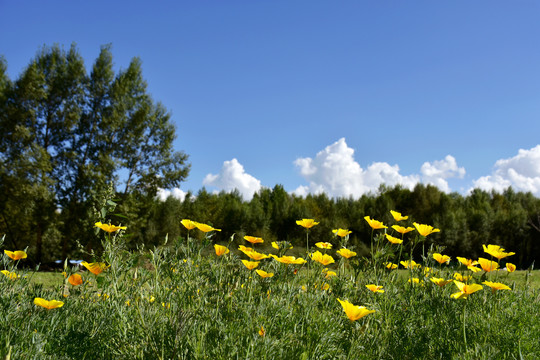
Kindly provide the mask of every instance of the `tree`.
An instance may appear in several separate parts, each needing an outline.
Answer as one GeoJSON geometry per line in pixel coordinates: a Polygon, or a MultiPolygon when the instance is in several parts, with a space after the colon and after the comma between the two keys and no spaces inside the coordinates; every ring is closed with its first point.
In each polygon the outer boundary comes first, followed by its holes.
{"type": "Polygon", "coordinates": [[[189,168],[186,155],[173,149],[175,130],[169,114],[162,104],[154,102],[147,92],[147,85],[143,78],[140,59],[134,58],[126,69],[114,74],[110,46],[103,46],[89,75],[75,44],[67,52],[56,45],[42,48],[14,83],[5,76],[5,62],[0,65],[0,95],[2,111],[0,128],[4,135],[0,143],[0,210],[2,217],[0,231],[8,233],[17,248],[25,245],[23,239],[33,238],[37,258],[40,262],[45,234],[55,234],[60,231],[63,238],[54,240],[61,245],[63,258],[72,251],[75,240],[88,243],[93,237],[90,228],[93,222],[92,203],[94,196],[111,181],[124,188],[117,194],[129,205],[121,209],[138,220],[137,226],[143,226],[140,216],[145,210],[144,200],[154,197],[158,189],[176,187],[186,178],[189,168]]]}

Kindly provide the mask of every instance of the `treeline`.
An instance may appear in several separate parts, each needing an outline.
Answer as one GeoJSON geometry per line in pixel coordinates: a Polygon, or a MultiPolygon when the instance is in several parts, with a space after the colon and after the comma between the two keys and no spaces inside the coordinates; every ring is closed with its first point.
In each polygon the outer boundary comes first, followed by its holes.
{"type": "Polygon", "coordinates": [[[540,200],[530,193],[515,192],[510,188],[502,193],[484,191],[477,189],[466,196],[455,193],[446,194],[434,186],[419,184],[412,190],[399,187],[381,187],[377,193],[365,195],[358,199],[331,198],[324,194],[300,197],[287,193],[280,184],[271,189],[262,189],[249,201],[244,201],[238,192],[213,194],[203,188],[195,196],[188,193],[184,202],[170,196],[164,203],[155,199],[146,226],[137,230],[138,234],[132,238],[135,243],[139,241],[154,245],[162,243],[166,235],[170,238],[186,237],[186,231],[179,222],[185,218],[209,224],[223,230],[213,236],[213,241],[227,241],[234,233],[237,240],[246,235],[261,236],[268,242],[278,240],[287,240],[298,246],[305,246],[305,230],[296,224],[296,219],[313,218],[321,223],[310,230],[310,243],[333,240],[332,229],[345,228],[351,230],[350,243],[362,255],[368,255],[371,233],[371,229],[363,217],[367,216],[382,221],[389,226],[395,223],[389,210],[396,210],[410,218],[402,223],[410,226],[415,222],[432,225],[442,230],[427,237],[427,246],[433,244],[445,247],[445,255],[473,258],[488,255],[483,253],[482,244],[497,244],[517,254],[510,260],[521,268],[529,268],[535,260],[540,259],[540,200]]]}

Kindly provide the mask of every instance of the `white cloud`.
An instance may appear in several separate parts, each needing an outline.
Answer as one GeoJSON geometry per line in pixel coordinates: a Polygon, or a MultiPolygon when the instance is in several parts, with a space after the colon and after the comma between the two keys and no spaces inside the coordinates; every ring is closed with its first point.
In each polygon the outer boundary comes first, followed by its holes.
{"type": "Polygon", "coordinates": [[[157,196],[161,202],[165,201],[169,196],[172,196],[177,199],[181,201],[185,201],[186,192],[178,188],[175,188],[171,190],[163,189],[158,189],[157,196]]]}
{"type": "Polygon", "coordinates": [[[230,192],[236,189],[242,194],[244,200],[249,201],[253,196],[253,194],[261,189],[261,182],[251,175],[245,172],[244,168],[235,157],[232,160],[224,162],[221,170],[219,174],[207,174],[203,181],[203,185],[208,186],[213,186],[221,190],[230,192]]]}
{"type": "Polygon", "coordinates": [[[479,188],[485,190],[493,190],[501,192],[510,186],[518,191],[531,192],[536,196],[540,196],[540,144],[529,150],[520,149],[517,155],[511,158],[503,159],[496,161],[492,175],[481,177],[473,182],[473,188],[479,188]]]}
{"type": "Polygon", "coordinates": [[[298,158],[294,163],[299,169],[301,175],[308,181],[309,185],[299,187],[293,192],[301,197],[311,193],[319,193],[324,192],[330,196],[337,197],[352,197],[357,198],[366,193],[377,190],[382,183],[389,186],[401,185],[406,188],[412,189],[420,181],[438,186],[443,191],[450,191],[446,178],[463,177],[465,173],[464,169],[458,167],[455,159],[448,154],[445,159],[431,163],[427,162],[422,165],[421,174],[401,175],[399,165],[391,165],[385,162],[374,162],[364,170],[354,158],[354,150],[346,144],[345,137],[337,141],[316,154],[315,158],[298,158]]]}

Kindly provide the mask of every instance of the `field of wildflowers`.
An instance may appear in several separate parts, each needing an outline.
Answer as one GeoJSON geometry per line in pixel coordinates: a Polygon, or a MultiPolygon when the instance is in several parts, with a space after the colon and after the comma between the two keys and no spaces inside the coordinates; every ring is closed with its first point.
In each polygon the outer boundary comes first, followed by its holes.
{"type": "Polygon", "coordinates": [[[540,359],[540,288],[529,284],[530,272],[517,272],[510,259],[514,253],[492,244],[483,245],[485,257],[470,259],[465,256],[452,259],[439,247],[424,248],[425,238],[441,231],[433,226],[410,221],[408,217],[392,210],[394,224],[384,224],[366,215],[365,219],[372,229],[370,257],[360,258],[348,244],[349,230],[337,228],[325,239],[310,239],[310,229],[320,223],[312,219],[298,219],[297,224],[305,229],[306,248],[296,249],[284,240],[267,244],[260,236],[230,237],[229,242],[217,243],[212,239],[219,229],[187,219],[180,221],[186,236],[150,250],[127,251],[122,240],[127,227],[98,222],[94,225],[102,230],[104,252],[92,262],[82,262],[83,270],[64,266],[64,272],[54,275],[64,280],[59,286],[49,287],[32,280],[36,273],[24,269],[26,251],[4,249],[0,282],[0,357],[7,359],[477,359],[540,359]],[[201,242],[190,235],[201,230],[205,235],[201,242]],[[413,258],[415,248],[422,248],[421,258],[413,258]]]}

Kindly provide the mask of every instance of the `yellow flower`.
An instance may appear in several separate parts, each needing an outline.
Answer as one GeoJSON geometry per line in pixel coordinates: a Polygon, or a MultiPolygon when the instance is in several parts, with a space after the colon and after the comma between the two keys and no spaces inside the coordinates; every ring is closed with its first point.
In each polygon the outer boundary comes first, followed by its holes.
{"type": "Polygon", "coordinates": [[[367,315],[375,312],[375,310],[369,310],[363,306],[358,306],[354,305],[348,301],[346,300],[342,300],[338,298],[337,300],[339,301],[343,308],[347,316],[351,321],[355,321],[367,315]]]}
{"type": "Polygon", "coordinates": [[[485,252],[491,255],[499,260],[502,260],[500,259],[516,254],[513,252],[506,253],[504,248],[499,247],[501,246],[495,245],[487,245],[483,245],[484,252],[485,252]]]}
{"type": "Polygon", "coordinates": [[[221,256],[226,254],[229,253],[229,249],[226,247],[218,244],[214,244],[215,251],[217,256],[221,256]]]}
{"type": "Polygon", "coordinates": [[[288,250],[288,249],[292,249],[293,247],[288,241],[284,241],[276,242],[275,241],[271,243],[271,245],[272,247],[278,250],[281,248],[288,250]]]}
{"type": "Polygon", "coordinates": [[[244,265],[250,270],[252,270],[258,266],[259,264],[259,262],[253,262],[246,260],[241,260],[244,265]]]}
{"type": "Polygon", "coordinates": [[[84,261],[80,263],[91,272],[96,275],[100,274],[103,271],[109,267],[111,266],[104,263],[101,263],[97,262],[93,263],[89,263],[85,261],[84,261]]]}
{"type": "Polygon", "coordinates": [[[252,251],[243,251],[247,256],[253,260],[259,261],[263,259],[269,258],[271,256],[261,253],[260,253],[254,250],[250,250],[252,251]]]}
{"type": "Polygon", "coordinates": [[[221,229],[217,229],[212,227],[212,226],[205,224],[199,223],[195,223],[195,226],[201,231],[205,233],[207,233],[213,231],[221,231],[221,229]]]}
{"type": "Polygon", "coordinates": [[[323,268],[323,273],[327,274],[326,275],[325,278],[330,278],[334,276],[337,276],[337,273],[333,271],[329,271],[326,267],[324,270],[323,268]]]}
{"type": "Polygon", "coordinates": [[[433,253],[433,258],[440,264],[447,263],[449,262],[451,258],[450,257],[446,255],[442,255],[438,253],[433,253]]]}
{"type": "Polygon", "coordinates": [[[301,226],[308,229],[314,226],[319,224],[319,222],[315,222],[315,220],[313,219],[303,219],[301,220],[297,220],[296,223],[301,226]]]}
{"type": "Polygon", "coordinates": [[[279,250],[279,246],[277,242],[276,243],[275,241],[271,243],[271,246],[276,249],[279,250]]]}
{"type": "Polygon", "coordinates": [[[461,282],[465,282],[469,281],[472,277],[471,275],[464,276],[459,273],[455,272],[457,273],[454,273],[454,278],[459,281],[461,282]]]}
{"type": "Polygon", "coordinates": [[[125,230],[128,228],[125,226],[119,226],[108,224],[102,224],[101,222],[97,222],[96,221],[95,226],[109,233],[115,232],[119,230],[125,230]]]}
{"type": "Polygon", "coordinates": [[[492,292],[496,292],[498,290],[511,290],[511,288],[504,284],[496,282],[484,281],[482,283],[488,286],[492,289],[492,292]]]}
{"type": "Polygon", "coordinates": [[[457,299],[465,299],[471,294],[475,292],[483,289],[483,287],[482,286],[478,284],[474,284],[468,285],[459,281],[455,280],[454,281],[455,285],[459,288],[459,292],[452,294],[451,297],[457,299]]]}
{"type": "Polygon", "coordinates": [[[353,232],[347,229],[343,229],[339,228],[340,229],[335,229],[331,231],[336,235],[340,237],[344,237],[353,232]]]}
{"type": "Polygon", "coordinates": [[[239,245],[239,250],[245,253],[248,252],[253,251],[253,248],[247,247],[243,245],[239,245]]]}
{"type": "Polygon", "coordinates": [[[419,278],[409,278],[408,281],[409,283],[418,284],[423,284],[423,279],[421,282],[419,278]]]}
{"type": "Polygon", "coordinates": [[[266,331],[262,325],[258,332],[259,336],[264,337],[265,337],[266,331]]]}
{"type": "Polygon", "coordinates": [[[270,256],[274,258],[277,261],[286,264],[303,264],[307,262],[305,259],[301,258],[297,258],[294,256],[286,256],[278,257],[275,255],[271,254],[270,256]]]}
{"type": "Polygon", "coordinates": [[[400,244],[404,241],[400,239],[392,236],[388,234],[385,234],[387,240],[393,244],[400,244]]]}
{"type": "Polygon", "coordinates": [[[263,243],[264,241],[263,239],[259,237],[249,236],[244,236],[244,239],[253,244],[259,243],[263,243]]]}
{"type": "Polygon", "coordinates": [[[262,277],[263,278],[268,278],[274,276],[274,274],[273,273],[269,273],[259,269],[256,270],[256,271],[258,275],[262,277]]]}
{"type": "Polygon", "coordinates": [[[196,222],[193,221],[188,219],[185,219],[181,220],[181,223],[186,229],[191,230],[195,228],[196,226],[196,222]]]}
{"type": "Polygon", "coordinates": [[[483,258],[479,258],[478,261],[478,262],[482,268],[485,272],[489,272],[497,270],[499,268],[499,264],[497,262],[491,261],[487,259],[483,258]]]}
{"type": "Polygon", "coordinates": [[[423,224],[419,224],[415,222],[413,224],[420,235],[424,236],[425,237],[431,234],[436,232],[440,232],[440,229],[434,228],[432,226],[423,224]]]}
{"type": "Polygon", "coordinates": [[[13,251],[4,250],[4,253],[13,260],[18,260],[27,258],[27,256],[26,252],[21,250],[13,251]]]}
{"type": "Polygon", "coordinates": [[[311,254],[311,259],[320,263],[325,266],[335,262],[335,261],[332,256],[325,254],[324,255],[319,251],[317,251],[311,254]]]}
{"type": "Polygon", "coordinates": [[[18,278],[19,278],[19,274],[18,276],[15,272],[11,272],[7,270],[1,270],[0,272],[10,279],[10,280],[14,280],[18,278]]]}
{"type": "Polygon", "coordinates": [[[383,224],[383,223],[377,220],[372,219],[368,216],[365,216],[364,219],[368,222],[369,226],[373,229],[383,229],[388,227],[383,224]]]}
{"type": "Polygon", "coordinates": [[[369,285],[365,285],[369,290],[375,293],[384,293],[383,286],[380,286],[372,284],[367,284],[369,285]]]}
{"type": "Polygon", "coordinates": [[[392,215],[395,220],[396,221],[400,221],[408,219],[408,216],[402,216],[401,213],[393,210],[390,211],[392,215]]]}
{"type": "Polygon", "coordinates": [[[404,234],[414,230],[414,228],[412,227],[405,227],[397,225],[392,225],[392,228],[398,232],[399,233],[404,234]]]}
{"type": "Polygon", "coordinates": [[[331,244],[327,242],[319,242],[315,244],[318,248],[325,249],[330,249],[332,248],[332,244],[331,244]]]}
{"type": "Polygon", "coordinates": [[[506,263],[506,268],[508,272],[514,272],[516,269],[516,265],[515,265],[511,263],[506,263]]]}
{"type": "Polygon", "coordinates": [[[391,270],[396,269],[398,268],[398,264],[390,263],[392,262],[389,262],[385,263],[386,268],[390,269],[391,270]]]}
{"type": "Polygon", "coordinates": [[[37,298],[37,296],[34,300],[34,304],[38,306],[40,306],[50,310],[51,309],[62,307],[64,304],[62,301],[52,300],[49,301],[41,298],[37,298]]]}
{"type": "Polygon", "coordinates": [[[348,259],[357,255],[357,253],[348,249],[344,248],[341,249],[336,252],[336,253],[343,257],[348,259]]]}
{"type": "Polygon", "coordinates": [[[408,261],[410,260],[406,260],[404,261],[400,261],[401,264],[407,269],[413,269],[417,267],[420,267],[421,265],[416,263],[414,260],[408,261]]]}
{"type": "Polygon", "coordinates": [[[81,275],[77,274],[71,274],[73,275],[69,276],[68,281],[71,285],[76,286],[83,284],[83,281],[81,275]]]}
{"type": "Polygon", "coordinates": [[[431,281],[440,287],[442,287],[449,283],[453,281],[454,280],[446,280],[442,278],[437,278],[433,277],[429,279],[431,280],[431,281]]]}
{"type": "Polygon", "coordinates": [[[459,261],[464,265],[470,270],[474,272],[482,271],[480,269],[475,266],[476,265],[478,265],[478,262],[471,259],[469,259],[462,257],[457,257],[458,261],[459,261]]]}

